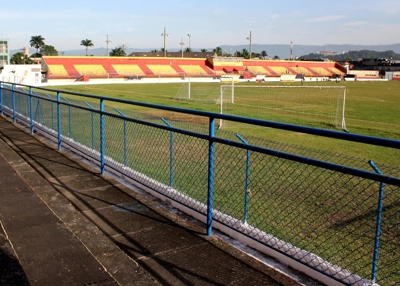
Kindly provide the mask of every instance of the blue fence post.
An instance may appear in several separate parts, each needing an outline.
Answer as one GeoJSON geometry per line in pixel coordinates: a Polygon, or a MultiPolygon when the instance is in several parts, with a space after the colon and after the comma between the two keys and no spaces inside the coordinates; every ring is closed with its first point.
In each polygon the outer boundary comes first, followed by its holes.
{"type": "MultiPolygon", "coordinates": [[[[170,181],[169,185],[172,189],[173,185],[173,133],[174,132],[170,131],[170,161],[169,172],[170,174],[169,183],[170,181]]],[[[163,118],[160,119],[167,125],[167,126],[172,127],[172,126],[168,121],[163,118]]]]}
{"type": "Polygon", "coordinates": [[[15,101],[15,84],[12,84],[12,101],[13,117],[13,122],[16,123],[16,116],[15,101]]]}
{"type": "MultiPolygon", "coordinates": [[[[123,156],[124,166],[127,166],[127,123],[125,119],[123,122],[123,134],[124,132],[123,139],[123,150],[124,154],[123,156]]],[[[115,109],[116,111],[124,117],[126,117],[124,113],[117,109],[115,109]]]]}
{"type": "MultiPolygon", "coordinates": [[[[371,279],[374,283],[376,281],[377,271],[378,262],[379,256],[379,246],[380,238],[381,222],[383,205],[384,189],[384,183],[380,181],[380,186],[378,203],[377,212],[376,226],[375,235],[374,252],[373,256],[372,271],[371,279]]],[[[368,162],[374,170],[378,174],[382,175],[382,173],[379,169],[373,162],[374,161],[370,160],[368,162]]]]}
{"type": "Polygon", "coordinates": [[[16,95],[16,104],[17,102],[16,106],[18,107],[17,109],[22,115],[21,106],[21,95],[22,94],[18,93],[16,95]]]}
{"type": "MultiPolygon", "coordinates": [[[[62,148],[61,124],[61,111],[60,96],[60,92],[57,92],[57,118],[58,140],[58,150],[61,150],[62,148]]],[[[52,129],[54,130],[53,127],[52,129]]]]}
{"type": "Polygon", "coordinates": [[[207,236],[211,236],[212,234],[213,206],[213,194],[214,172],[214,155],[215,143],[213,139],[215,135],[215,118],[211,117],[208,119],[210,120],[209,125],[209,149],[208,172],[208,187],[207,210],[207,236]]]}
{"type": "Polygon", "coordinates": [[[4,83],[0,82],[0,113],[2,116],[3,112],[3,84],[4,83]]]}
{"type": "MultiPolygon", "coordinates": [[[[245,197],[244,216],[244,223],[247,223],[248,214],[249,194],[249,187],[250,167],[250,151],[248,148],[246,156],[246,168],[245,187],[245,197]]],[[[235,135],[245,144],[248,145],[248,142],[242,137],[238,134],[235,135]]]]}
{"type": "MultiPolygon", "coordinates": [[[[92,150],[94,150],[94,134],[95,130],[94,125],[94,115],[95,115],[93,111],[91,114],[91,142],[92,150]]],[[[94,109],[89,103],[85,102],[84,102],[89,108],[94,109]]]]}
{"type": "Polygon", "coordinates": [[[68,105],[68,116],[69,132],[69,136],[72,140],[72,127],[71,112],[71,108],[70,104],[71,104],[69,100],[65,98],[63,98],[66,103],[67,101],[68,105]]]}
{"type": "MultiPolygon", "coordinates": [[[[51,129],[54,130],[55,130],[54,127],[54,103],[55,102],[51,101],[51,129]]],[[[58,107],[59,102],[58,99],[59,101],[58,95],[59,97],[59,91],[57,94],[57,109],[58,107]]],[[[50,95],[46,94],[46,95],[49,99],[53,100],[53,99],[50,95]]]]}
{"type": "Polygon", "coordinates": [[[33,111],[33,102],[32,91],[32,87],[30,87],[29,90],[29,110],[30,126],[30,131],[32,135],[34,132],[34,128],[33,111]]]}
{"type": "Polygon", "coordinates": [[[36,112],[35,114],[36,116],[37,121],[42,124],[46,126],[46,120],[45,122],[43,112],[41,106],[41,101],[39,97],[38,98],[36,112]]]}
{"type": "Polygon", "coordinates": [[[105,166],[105,149],[104,126],[105,128],[104,123],[104,99],[100,99],[100,164],[101,174],[104,174],[105,166]]]}

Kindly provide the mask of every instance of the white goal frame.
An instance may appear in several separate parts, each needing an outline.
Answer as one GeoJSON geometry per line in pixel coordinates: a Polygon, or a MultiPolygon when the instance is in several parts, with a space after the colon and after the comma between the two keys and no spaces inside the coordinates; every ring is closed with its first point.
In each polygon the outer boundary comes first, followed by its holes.
{"type": "MultiPolygon", "coordinates": [[[[220,114],[224,114],[223,106],[225,101],[226,103],[227,101],[226,97],[224,100],[224,92],[226,88],[231,88],[231,93],[229,102],[233,104],[235,103],[235,88],[266,88],[297,89],[343,89],[343,99],[341,109],[341,113],[340,126],[335,126],[347,131],[345,121],[345,109],[346,95],[347,89],[343,86],[282,86],[276,86],[264,85],[260,86],[260,85],[256,86],[252,85],[235,85],[233,80],[231,85],[221,85],[219,102],[220,106],[220,114]]],[[[219,128],[222,128],[224,120],[220,119],[219,128]]]]}

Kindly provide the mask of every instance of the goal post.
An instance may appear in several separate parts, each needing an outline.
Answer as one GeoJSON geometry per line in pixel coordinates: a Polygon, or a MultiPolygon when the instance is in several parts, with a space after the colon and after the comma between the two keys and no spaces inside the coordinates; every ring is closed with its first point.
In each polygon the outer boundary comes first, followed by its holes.
{"type": "Polygon", "coordinates": [[[180,86],[173,100],[185,100],[201,102],[207,104],[212,104],[214,105],[218,103],[220,98],[221,92],[220,88],[222,83],[216,82],[201,82],[193,80],[189,77],[187,77],[180,86]]]}
{"type": "MultiPolygon", "coordinates": [[[[258,86],[246,85],[226,85],[221,87],[221,93],[219,101],[221,114],[227,114],[253,118],[274,121],[319,128],[330,129],[334,128],[346,130],[345,117],[345,109],[346,87],[328,86],[276,86],[262,85],[258,86]]],[[[220,120],[220,127],[228,128],[233,127],[235,123],[220,120]]]]}

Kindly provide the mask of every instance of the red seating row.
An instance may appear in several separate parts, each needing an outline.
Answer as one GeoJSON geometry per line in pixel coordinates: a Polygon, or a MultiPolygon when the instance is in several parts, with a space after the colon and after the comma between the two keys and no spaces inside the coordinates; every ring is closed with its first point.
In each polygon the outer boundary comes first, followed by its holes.
{"type": "Polygon", "coordinates": [[[192,58],[178,58],[130,57],[60,57],[48,56],[50,57],[43,57],[42,66],[43,71],[47,73],[47,79],[55,79],[78,78],[82,76],[88,76],[92,78],[129,77],[171,77],[188,76],[192,77],[203,76],[211,76],[222,75],[226,73],[235,73],[241,75],[245,73],[252,76],[261,75],[277,77],[283,74],[302,74],[306,76],[332,76],[336,74],[345,75],[346,71],[344,67],[334,62],[318,62],[267,60],[241,60],[233,66],[231,62],[225,64],[220,62],[212,64],[212,59],[192,58]]]}

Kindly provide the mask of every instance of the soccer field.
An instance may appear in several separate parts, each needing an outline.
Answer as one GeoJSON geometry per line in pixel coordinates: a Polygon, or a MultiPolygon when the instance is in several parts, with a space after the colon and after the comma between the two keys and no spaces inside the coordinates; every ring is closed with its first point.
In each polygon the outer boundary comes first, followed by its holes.
{"type": "MultiPolygon", "coordinates": [[[[400,140],[400,82],[390,81],[388,82],[342,82],[337,84],[333,82],[323,82],[307,83],[307,86],[331,86],[335,87],[346,86],[345,117],[347,130],[352,133],[400,140]]],[[[154,84],[110,84],[96,85],[92,84],[80,85],[57,86],[52,88],[61,90],[112,97],[135,101],[220,113],[221,106],[217,103],[220,83],[197,83],[211,99],[203,100],[181,100],[175,99],[178,92],[182,92],[182,83],[158,83],[154,84]]],[[[399,166],[400,151],[392,149],[331,139],[299,133],[266,128],[248,128],[248,126],[236,126],[231,128],[228,124],[228,130],[244,136],[248,135],[267,139],[309,147],[314,149],[335,152],[360,157],[364,159],[399,166]]],[[[307,117],[307,115],[298,114],[294,117],[290,117],[285,113],[276,111],[270,113],[270,118],[262,118],[273,121],[289,123],[315,127],[307,117]]],[[[171,114],[151,114],[173,120],[189,121],[193,123],[206,124],[194,118],[184,117],[171,118],[171,114]]],[[[267,85],[300,86],[300,83],[277,83],[256,83],[260,86],[267,85]]],[[[239,85],[255,85],[255,83],[242,83],[239,85]]],[[[257,118],[256,108],[252,117],[257,118]]],[[[115,106],[115,108],[122,108],[119,104],[115,106]]],[[[134,107],[139,111],[144,111],[134,107]]]]}

